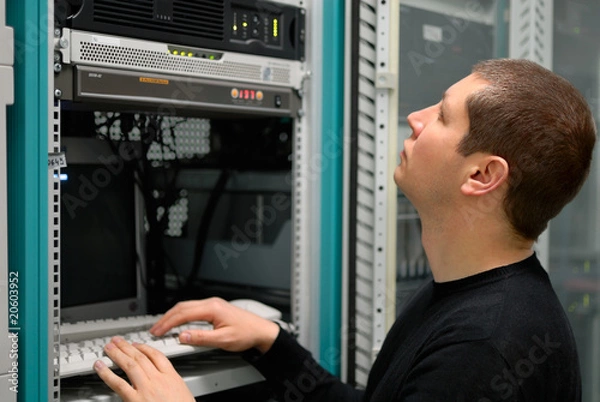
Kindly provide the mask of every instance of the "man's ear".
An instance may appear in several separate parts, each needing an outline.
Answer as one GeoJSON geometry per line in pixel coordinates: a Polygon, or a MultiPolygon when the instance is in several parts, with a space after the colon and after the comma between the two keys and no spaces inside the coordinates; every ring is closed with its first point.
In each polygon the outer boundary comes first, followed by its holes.
{"type": "Polygon", "coordinates": [[[493,155],[487,155],[479,160],[469,168],[468,176],[465,181],[461,186],[461,192],[465,195],[473,195],[477,196],[486,194],[492,192],[508,180],[509,168],[508,164],[504,158],[493,155]]]}

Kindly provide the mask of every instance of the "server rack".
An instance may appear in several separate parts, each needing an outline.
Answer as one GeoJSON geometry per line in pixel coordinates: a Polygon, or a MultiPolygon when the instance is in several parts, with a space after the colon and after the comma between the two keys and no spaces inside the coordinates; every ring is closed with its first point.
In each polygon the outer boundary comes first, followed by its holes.
{"type": "Polygon", "coordinates": [[[406,0],[398,2],[353,2],[347,12],[347,79],[346,88],[350,93],[346,107],[346,137],[348,161],[345,167],[346,202],[344,223],[345,227],[344,298],[344,327],[348,328],[343,349],[344,378],[359,387],[365,387],[368,373],[388,330],[405,300],[429,274],[426,258],[420,242],[419,218],[413,207],[397,189],[392,179],[402,140],[411,133],[406,123],[407,114],[430,104],[455,80],[468,75],[471,66],[480,59],[495,57],[494,51],[506,46],[494,36],[496,27],[503,28],[504,24],[497,23],[497,9],[504,18],[503,2],[425,1],[406,0]],[[443,83],[434,72],[442,67],[456,76],[443,83]],[[422,81],[425,76],[431,78],[433,73],[437,79],[422,81]]]}
{"type": "MultiPolygon", "coordinates": [[[[8,12],[10,23],[15,26],[15,36],[17,43],[16,86],[19,96],[15,105],[9,112],[9,121],[12,126],[9,137],[9,222],[11,267],[23,277],[21,298],[24,302],[22,306],[22,333],[19,361],[22,367],[36,367],[36,370],[20,370],[19,400],[32,401],[58,400],[60,396],[60,383],[55,372],[57,317],[56,274],[57,249],[61,237],[54,232],[56,186],[54,164],[61,164],[60,147],[55,137],[60,134],[59,115],[55,115],[54,61],[55,37],[52,27],[53,4],[42,0],[27,0],[10,4],[8,12]]],[[[322,52],[320,46],[311,46],[311,31],[306,31],[305,75],[313,77],[302,90],[307,107],[301,123],[296,128],[300,140],[297,144],[294,162],[298,176],[295,201],[293,207],[301,222],[294,240],[294,252],[300,255],[294,260],[295,270],[294,314],[300,327],[300,341],[314,351],[319,343],[318,333],[310,330],[318,321],[317,298],[312,297],[319,284],[319,270],[315,269],[320,263],[319,254],[314,252],[300,252],[310,246],[317,252],[320,248],[318,207],[321,202],[330,209],[331,199],[320,200],[321,170],[315,164],[315,155],[320,154],[320,139],[316,135],[322,128],[320,120],[321,88],[313,83],[320,83],[321,60],[327,62],[329,55],[322,52]]],[[[305,7],[310,24],[322,24],[321,4],[306,1],[282,0],[282,4],[305,7]]],[[[337,143],[341,142],[338,128],[327,132],[337,143]]],[[[332,177],[334,182],[340,178],[332,177]]]]}
{"type": "MultiPolygon", "coordinates": [[[[310,321],[308,292],[310,244],[308,233],[311,213],[310,179],[307,147],[311,146],[312,140],[308,134],[309,120],[302,102],[306,89],[307,67],[303,61],[286,60],[207,49],[194,49],[195,57],[174,53],[175,45],[102,33],[80,31],[65,28],[55,31],[55,81],[53,91],[56,100],[54,110],[55,125],[51,138],[52,150],[60,161],[60,103],[65,100],[87,103],[118,102],[123,105],[144,103],[162,107],[166,103],[174,109],[192,112],[197,108],[223,115],[240,113],[270,116],[291,116],[294,120],[293,139],[294,147],[292,166],[292,234],[292,321],[298,329],[301,343],[308,343],[310,321]],[[251,91],[251,100],[247,95],[242,103],[232,102],[233,92],[244,85],[252,89],[239,89],[241,93],[251,91]],[[144,92],[143,85],[161,83],[151,92],[144,92]],[[202,53],[212,54],[212,58],[198,57],[202,53]],[[261,102],[250,102],[260,94],[261,102]],[[180,87],[181,97],[174,96],[180,87]]],[[[195,378],[189,385],[197,396],[260,380],[251,368],[236,367],[220,368],[207,372],[191,372],[186,374],[195,378]],[[227,381],[233,375],[237,376],[237,381],[227,381]],[[207,387],[208,383],[220,385],[207,387]]],[[[50,232],[56,235],[61,231],[55,203],[50,203],[50,232]]],[[[56,307],[60,292],[60,278],[55,275],[51,303],[56,307]]],[[[51,186],[55,190],[60,171],[58,167],[50,178],[51,186]]],[[[58,381],[59,369],[55,355],[54,366],[54,384],[58,381]]],[[[55,326],[53,351],[58,349],[57,341],[60,335],[55,326]]],[[[94,386],[84,386],[88,395],[96,393],[94,386]]],[[[59,198],[54,190],[50,199],[55,201],[59,198]]],[[[56,317],[60,314],[56,308],[52,315],[56,317]]],[[[54,244],[60,242],[60,233],[54,244]]],[[[57,256],[57,249],[51,255],[57,256]]]]}
{"type": "Polygon", "coordinates": [[[50,312],[48,302],[48,280],[47,185],[48,166],[47,157],[48,135],[51,123],[50,96],[48,85],[51,76],[50,53],[50,33],[48,29],[49,5],[45,2],[27,0],[22,2],[6,2],[7,23],[14,29],[14,104],[8,108],[7,156],[8,168],[8,241],[9,267],[11,272],[18,272],[19,278],[19,378],[17,399],[40,401],[52,399],[50,370],[51,364],[50,356],[52,327],[49,323],[50,312]]]}
{"type": "MultiPolygon", "coordinates": [[[[481,2],[404,0],[399,2],[351,2],[346,15],[346,89],[350,94],[346,109],[346,153],[349,157],[344,169],[345,196],[344,237],[343,326],[348,331],[343,341],[343,377],[360,387],[364,387],[369,370],[378,350],[378,345],[405,299],[428,274],[427,264],[420,242],[418,216],[408,201],[400,194],[386,198],[384,192],[395,187],[394,183],[377,183],[379,173],[391,176],[401,141],[410,131],[405,122],[406,114],[423,106],[414,97],[432,88],[419,87],[419,76],[437,64],[444,63],[447,69],[461,78],[470,72],[470,66],[481,59],[500,57],[526,58],[552,69],[553,51],[553,2],[533,0],[519,2],[503,0],[481,2]],[[388,33],[396,38],[400,35],[400,54],[388,40],[388,33]],[[398,111],[397,121],[388,114],[390,110],[398,111]],[[462,52],[453,61],[449,57],[453,51],[462,52]],[[400,65],[390,66],[389,58],[400,61],[400,65]],[[406,69],[397,78],[398,67],[406,69]],[[399,96],[400,104],[395,104],[392,98],[399,96]],[[399,225],[387,226],[385,222],[393,222],[399,225]],[[383,145],[393,149],[390,155],[383,145]],[[413,228],[406,231],[406,222],[413,228]],[[406,13],[406,19],[396,19],[406,13]],[[388,84],[398,80],[398,86],[388,84]],[[407,258],[411,253],[417,258],[407,258]]],[[[549,231],[545,231],[534,247],[544,266],[549,267],[549,231]]],[[[433,88],[437,81],[426,83],[433,88]]],[[[444,88],[434,88],[440,94],[444,88]]],[[[453,79],[443,85],[451,85],[453,79]]]]}
{"type": "Polygon", "coordinates": [[[0,41],[3,45],[0,54],[0,189],[0,356],[4,356],[0,362],[0,382],[4,385],[0,386],[0,399],[8,401],[16,401],[18,385],[18,374],[19,320],[18,315],[19,305],[19,278],[17,273],[8,271],[8,255],[7,172],[7,115],[6,106],[12,104],[14,99],[13,76],[13,61],[14,53],[12,28],[6,26],[6,15],[5,0],[0,2],[0,41]]]}

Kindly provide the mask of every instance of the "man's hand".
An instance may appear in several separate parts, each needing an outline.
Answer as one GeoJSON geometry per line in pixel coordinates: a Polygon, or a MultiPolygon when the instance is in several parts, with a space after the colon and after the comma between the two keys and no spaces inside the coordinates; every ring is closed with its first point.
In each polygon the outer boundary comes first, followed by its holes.
{"type": "Polygon", "coordinates": [[[100,360],[95,363],[94,368],[102,380],[126,402],[191,402],[195,400],[182,378],[177,373],[168,359],[157,350],[149,346],[138,344],[132,345],[121,338],[115,336],[110,343],[105,346],[105,352],[117,365],[123,369],[132,384],[118,376],[100,360]]]}
{"type": "Polygon", "coordinates": [[[213,324],[213,330],[191,330],[182,332],[179,336],[180,342],[194,345],[214,347],[233,352],[237,352],[255,348],[264,353],[270,349],[278,335],[280,329],[277,324],[233,305],[220,298],[212,298],[203,300],[181,302],[165,313],[161,319],[149,330],[155,336],[162,336],[173,327],[192,321],[207,321],[213,324]]]}
{"type": "MultiPolygon", "coordinates": [[[[163,316],[149,331],[154,335],[160,337],[174,327],[192,321],[207,321],[213,324],[213,330],[190,330],[182,332],[179,336],[180,342],[189,344],[212,347],[234,352],[255,348],[264,353],[270,349],[281,330],[277,324],[233,305],[219,298],[212,298],[204,300],[181,302],[168,311],[163,316]]],[[[176,402],[195,401],[183,380],[177,373],[168,359],[157,350],[149,346],[137,344],[133,345],[118,337],[114,337],[110,343],[105,346],[105,353],[126,373],[130,383],[115,374],[101,361],[97,361],[94,368],[103,381],[126,402],[176,402]]]]}

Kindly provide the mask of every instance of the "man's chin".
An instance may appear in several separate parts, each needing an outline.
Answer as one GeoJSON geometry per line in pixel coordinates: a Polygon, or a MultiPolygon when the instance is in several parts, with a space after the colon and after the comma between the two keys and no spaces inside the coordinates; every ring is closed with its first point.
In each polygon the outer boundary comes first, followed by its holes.
{"type": "Polygon", "coordinates": [[[402,187],[402,173],[400,170],[400,166],[397,166],[395,170],[393,175],[393,179],[397,187],[404,191],[402,187]]]}
{"type": "Polygon", "coordinates": [[[404,196],[406,198],[410,201],[412,202],[411,197],[411,192],[409,187],[405,181],[403,181],[403,179],[402,175],[397,172],[395,172],[394,177],[394,181],[396,185],[401,192],[404,196]]]}

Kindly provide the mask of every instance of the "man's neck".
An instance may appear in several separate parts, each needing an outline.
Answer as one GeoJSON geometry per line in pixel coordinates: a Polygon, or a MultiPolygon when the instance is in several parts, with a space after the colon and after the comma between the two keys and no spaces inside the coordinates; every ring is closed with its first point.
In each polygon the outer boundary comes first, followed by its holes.
{"type": "Polygon", "coordinates": [[[482,222],[470,225],[463,222],[457,222],[441,224],[437,221],[428,222],[422,219],[422,240],[434,278],[435,282],[446,282],[463,278],[523,260],[533,254],[533,241],[521,240],[510,234],[499,225],[496,225],[492,222],[482,222]]]}

